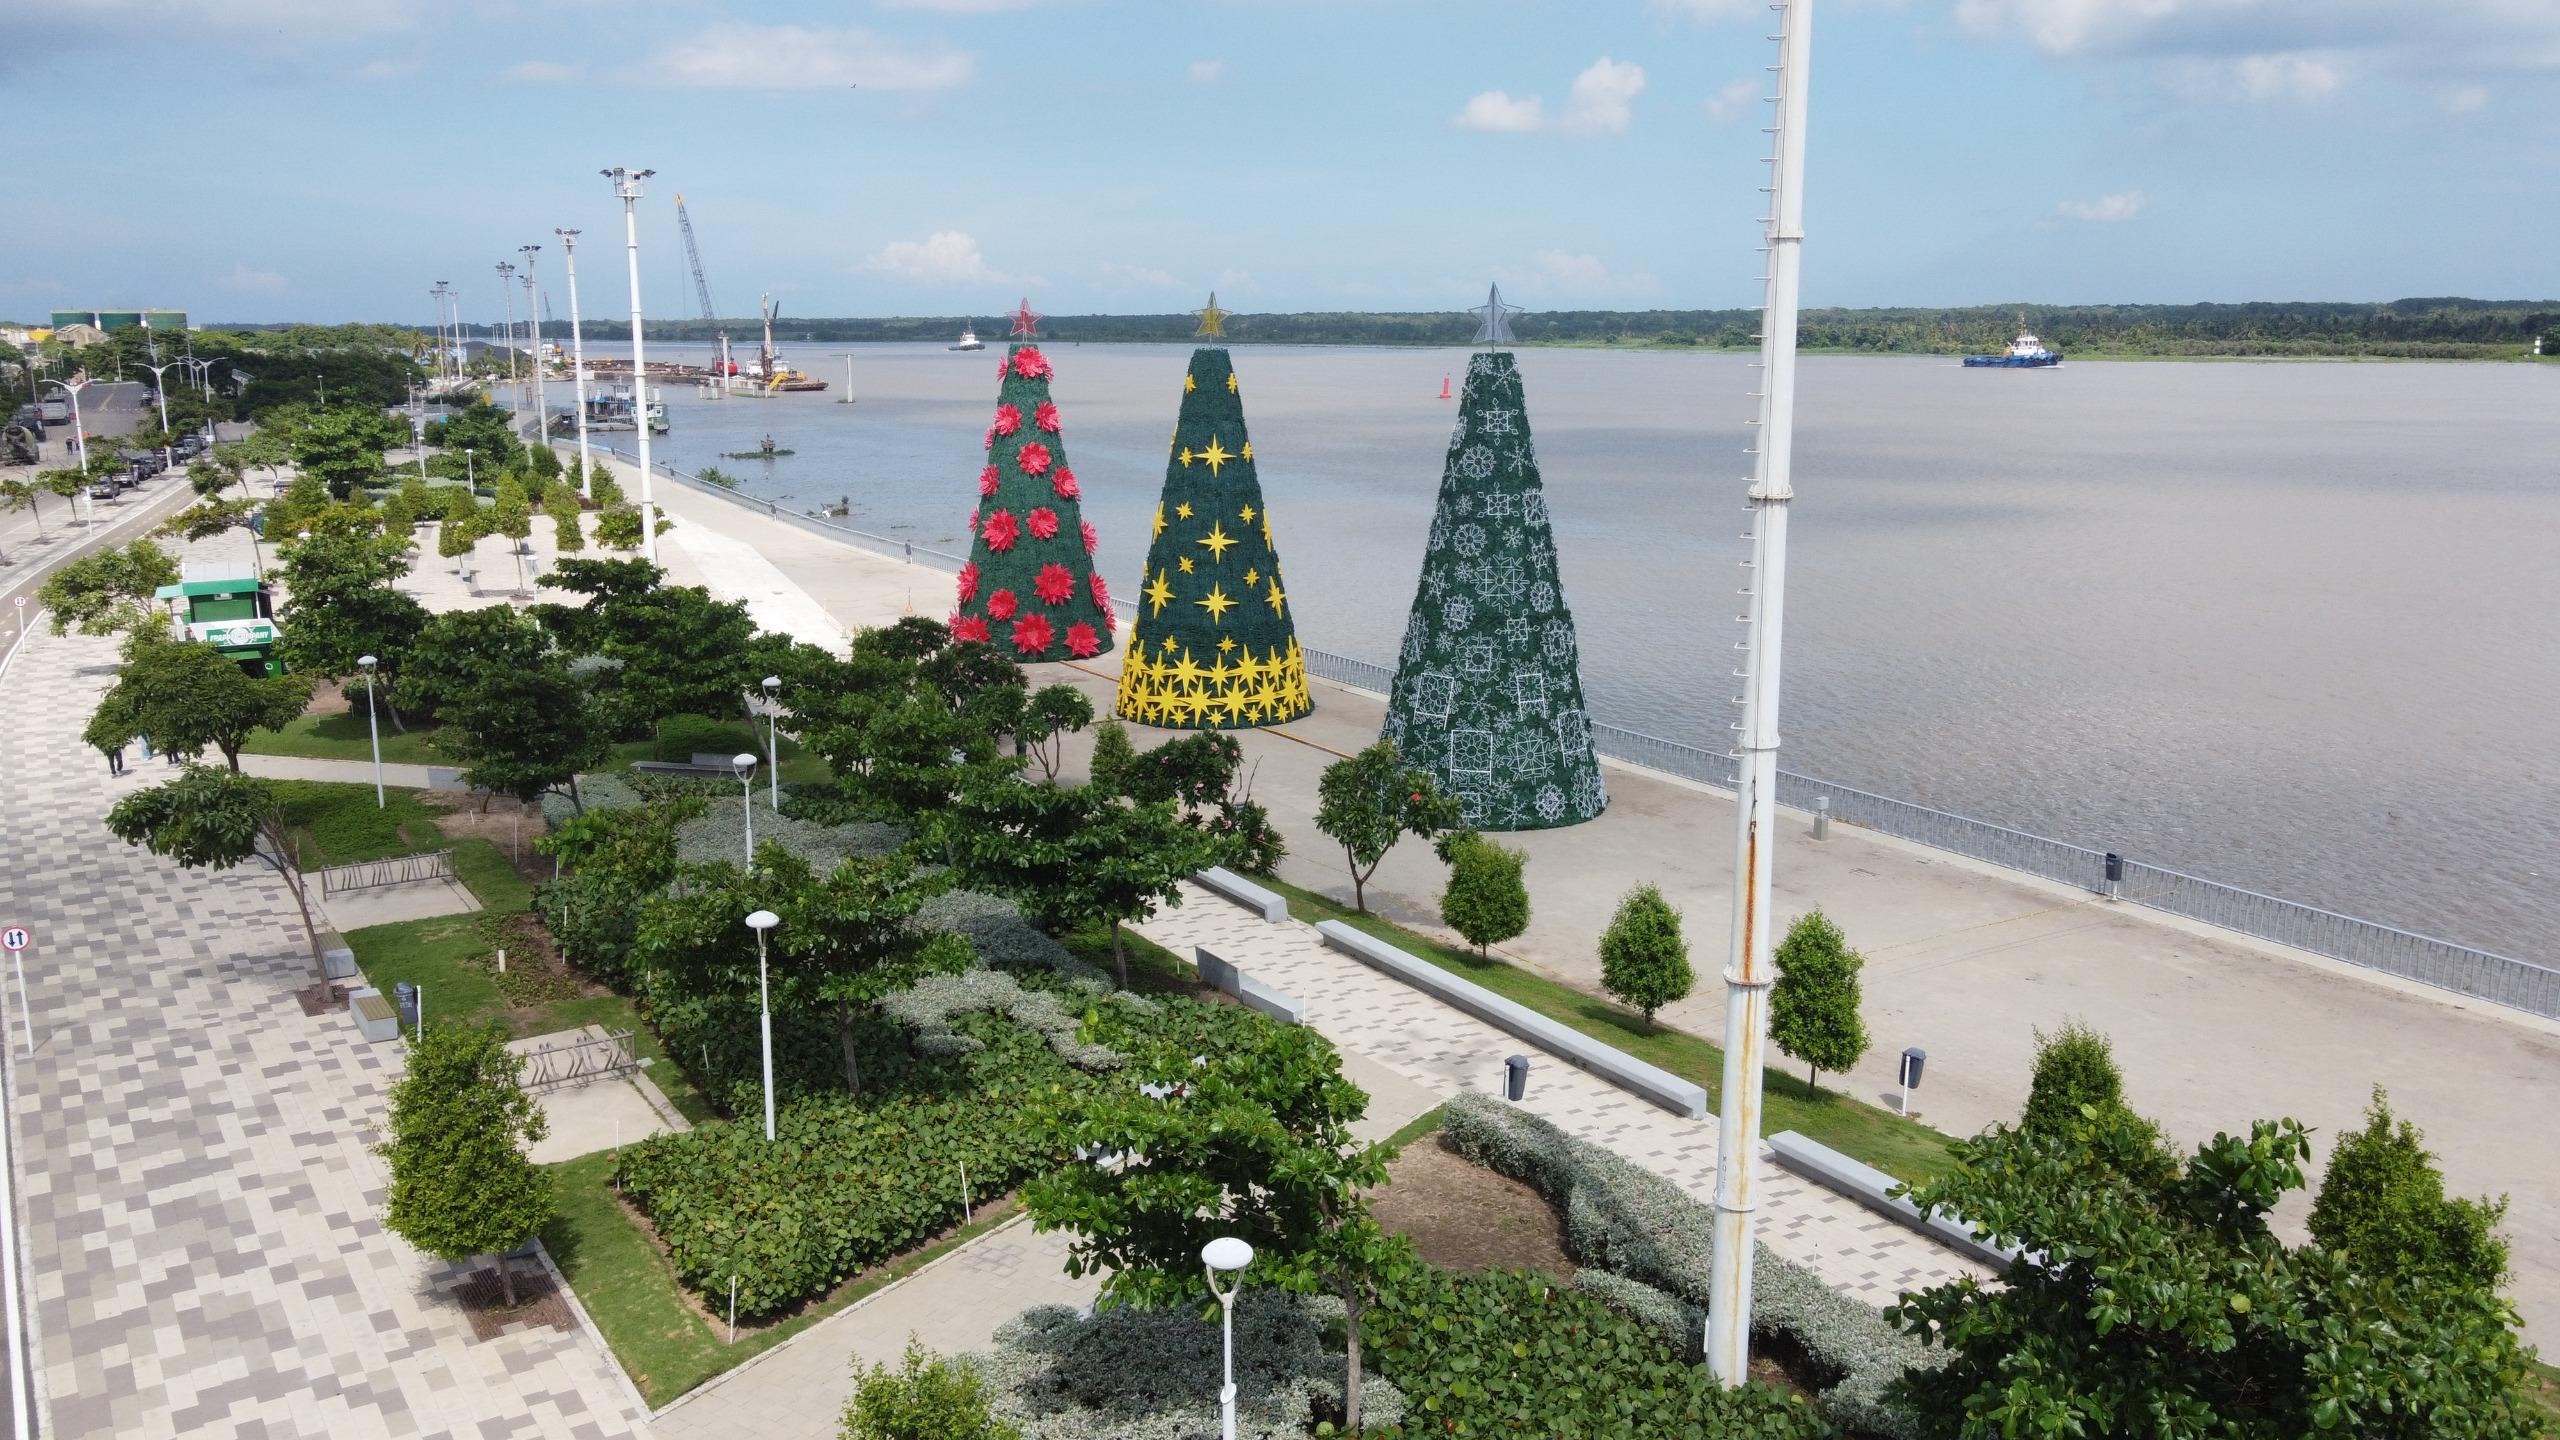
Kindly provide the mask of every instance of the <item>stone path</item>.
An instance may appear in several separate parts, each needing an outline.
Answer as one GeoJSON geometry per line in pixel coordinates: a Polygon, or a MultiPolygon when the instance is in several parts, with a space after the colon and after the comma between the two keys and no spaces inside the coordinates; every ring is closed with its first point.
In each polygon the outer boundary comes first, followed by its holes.
{"type": "MultiPolygon", "coordinates": [[[[1462,1091],[1499,1094],[1505,1056],[1527,1052],[1533,1065],[1525,1108],[1662,1176],[1703,1202],[1714,1195],[1717,1123],[1679,1118],[1325,946],[1312,926],[1295,921],[1277,925],[1186,882],[1184,903],[1135,928],[1147,938],[1186,958],[1200,945],[1308,1005],[1308,1022],[1343,1050],[1366,1058],[1446,1099],[1462,1091]]],[[[1779,1254],[1807,1265],[1832,1286],[1881,1308],[1909,1290],[1988,1271],[1916,1233],[1776,1167],[1763,1147],[1758,1236],[1779,1254]]]]}
{"type": "Polygon", "coordinates": [[[112,839],[100,821],[116,797],[166,777],[159,766],[113,781],[75,733],[107,681],[112,642],[34,634],[7,674],[13,709],[0,788],[17,854],[0,883],[0,910],[37,932],[26,970],[38,1050],[18,1064],[14,1112],[49,1434],[61,1437],[554,1437],[594,1440],[646,1433],[628,1392],[591,1335],[543,1330],[477,1342],[448,1292],[463,1269],[420,1257],[380,1228],[384,1167],[370,1151],[401,1056],[397,1045],[366,1045],[341,1013],[306,1019],[290,996],[308,978],[308,953],[291,898],[265,873],[191,874],[112,839]]]}

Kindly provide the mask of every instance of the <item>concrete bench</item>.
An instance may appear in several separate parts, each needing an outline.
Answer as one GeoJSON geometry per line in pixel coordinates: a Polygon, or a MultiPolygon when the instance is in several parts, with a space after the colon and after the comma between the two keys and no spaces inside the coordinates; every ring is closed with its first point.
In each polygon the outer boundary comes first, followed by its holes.
{"type": "Polygon", "coordinates": [[[629,768],[635,771],[652,774],[685,777],[697,777],[736,780],[736,772],[725,763],[715,767],[686,763],[637,760],[630,762],[629,768]]]}
{"type": "Polygon", "coordinates": [[[1195,874],[1192,879],[1204,888],[1230,901],[1257,912],[1268,922],[1279,923],[1290,919],[1285,898],[1223,867],[1212,867],[1195,874]]]}
{"type": "Polygon", "coordinates": [[[1921,1232],[1965,1256],[2000,1270],[2017,1258],[2015,1248],[1997,1247],[1976,1238],[1970,1225],[1944,1213],[1923,1214],[1910,1200],[1887,1193],[1900,1183],[1892,1176],[1792,1131],[1767,1136],[1765,1142],[1781,1166],[1905,1226],[1921,1232]]]}
{"type": "Polygon", "coordinates": [[[1315,927],[1327,943],[1376,969],[1671,1112],[1689,1118],[1703,1118],[1708,1112],[1706,1093],[1701,1086],[1642,1061],[1341,922],[1328,920],[1315,927]]]}
{"type": "Polygon", "coordinates": [[[353,978],[359,971],[351,948],[341,945],[324,948],[322,954],[324,974],[331,979],[353,978]]]}
{"type": "Polygon", "coordinates": [[[1255,979],[1204,947],[1195,947],[1195,962],[1205,983],[1236,998],[1247,1007],[1288,1024],[1305,1025],[1306,1004],[1255,979]]]}
{"type": "Polygon", "coordinates": [[[396,1039],[399,1034],[399,1020],[395,1007],[374,987],[363,987],[351,991],[349,997],[349,1011],[359,1033],[367,1040],[378,1042],[396,1039]]]}

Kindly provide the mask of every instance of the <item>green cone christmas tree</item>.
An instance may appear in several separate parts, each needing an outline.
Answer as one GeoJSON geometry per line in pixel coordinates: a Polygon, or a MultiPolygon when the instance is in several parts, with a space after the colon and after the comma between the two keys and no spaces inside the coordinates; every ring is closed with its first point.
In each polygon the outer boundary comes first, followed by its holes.
{"type": "Polygon", "coordinates": [[[986,438],[988,461],[978,479],[979,505],[971,514],[972,553],[958,576],[957,605],[949,623],[956,638],[988,642],[1023,663],[1093,657],[1110,646],[1114,620],[1104,579],[1092,567],[1097,535],[1080,514],[1081,493],[1064,451],[1059,414],[1048,393],[1052,368],[1035,343],[1014,344],[1000,368],[1002,382],[998,404],[986,438]]]}
{"type": "Polygon", "coordinates": [[[1201,348],[1191,358],[1138,603],[1131,648],[1123,664],[1115,712],[1126,719],[1171,728],[1239,728],[1281,723],[1309,713],[1311,700],[1230,355],[1223,348],[1201,348]]]}
{"type": "Polygon", "coordinates": [[[1509,352],[1478,353],[1470,363],[1414,604],[1406,628],[1383,734],[1408,762],[1426,771],[1459,800],[1468,826],[1497,830],[1545,828],[1588,821],[1607,805],[1580,680],[1576,629],[1562,592],[1549,518],[1526,415],[1522,383],[1509,352]]]}

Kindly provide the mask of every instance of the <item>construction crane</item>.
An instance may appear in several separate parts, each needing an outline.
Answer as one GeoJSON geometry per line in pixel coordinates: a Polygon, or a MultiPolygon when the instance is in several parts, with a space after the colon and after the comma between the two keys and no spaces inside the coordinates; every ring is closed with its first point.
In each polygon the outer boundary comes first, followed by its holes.
{"type": "Polygon", "coordinates": [[[683,196],[679,193],[675,198],[675,210],[697,294],[702,320],[715,322],[719,317],[709,288],[693,230],[683,196]]]}

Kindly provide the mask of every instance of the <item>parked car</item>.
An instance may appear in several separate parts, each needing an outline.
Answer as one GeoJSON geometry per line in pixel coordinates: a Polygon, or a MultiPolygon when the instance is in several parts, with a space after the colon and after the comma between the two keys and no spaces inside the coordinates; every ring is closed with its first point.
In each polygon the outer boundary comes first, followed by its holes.
{"type": "Polygon", "coordinates": [[[57,397],[52,397],[41,401],[41,417],[47,424],[68,423],[72,417],[68,400],[57,397]]]}

